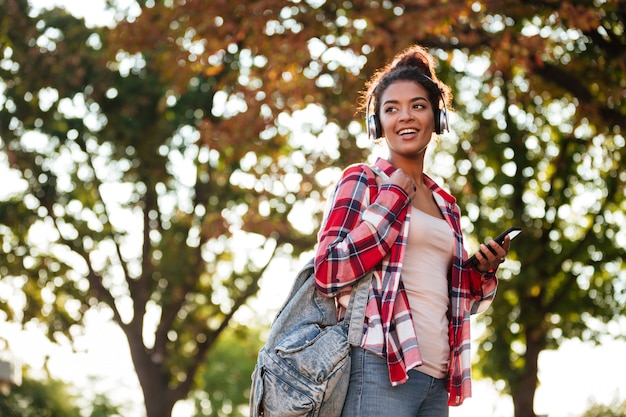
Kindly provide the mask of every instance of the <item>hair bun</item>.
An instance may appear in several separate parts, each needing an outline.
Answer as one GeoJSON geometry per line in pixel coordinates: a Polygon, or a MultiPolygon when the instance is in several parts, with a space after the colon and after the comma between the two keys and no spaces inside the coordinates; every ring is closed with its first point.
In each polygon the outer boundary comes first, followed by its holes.
{"type": "Polygon", "coordinates": [[[394,67],[398,68],[401,67],[417,67],[423,74],[429,76],[427,77],[433,78],[431,69],[432,65],[428,56],[422,53],[419,49],[414,48],[408,50],[403,54],[400,55],[394,64],[394,67]]]}

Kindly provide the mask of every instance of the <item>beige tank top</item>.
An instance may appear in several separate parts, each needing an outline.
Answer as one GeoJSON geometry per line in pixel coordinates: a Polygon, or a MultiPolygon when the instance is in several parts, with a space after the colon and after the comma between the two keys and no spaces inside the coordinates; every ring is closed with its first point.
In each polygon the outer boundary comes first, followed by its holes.
{"type": "Polygon", "coordinates": [[[432,216],[412,207],[407,246],[402,268],[402,279],[407,293],[417,337],[419,349],[423,360],[423,365],[415,369],[436,378],[444,378],[447,373],[450,353],[447,315],[449,304],[448,282],[447,278],[451,265],[454,249],[454,234],[446,220],[432,216]]]}

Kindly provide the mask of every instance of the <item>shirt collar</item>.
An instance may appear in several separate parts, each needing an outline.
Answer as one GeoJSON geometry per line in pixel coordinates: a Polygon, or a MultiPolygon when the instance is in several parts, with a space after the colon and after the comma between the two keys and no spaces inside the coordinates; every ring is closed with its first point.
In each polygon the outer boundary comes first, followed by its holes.
{"type": "MultiPolygon", "coordinates": [[[[452,204],[456,204],[456,198],[443,189],[431,178],[427,174],[423,173],[424,181],[427,186],[432,189],[438,194],[442,196],[446,202],[452,204]]],[[[378,157],[374,165],[378,167],[390,177],[396,169],[393,165],[391,165],[385,158],[378,157]]]]}

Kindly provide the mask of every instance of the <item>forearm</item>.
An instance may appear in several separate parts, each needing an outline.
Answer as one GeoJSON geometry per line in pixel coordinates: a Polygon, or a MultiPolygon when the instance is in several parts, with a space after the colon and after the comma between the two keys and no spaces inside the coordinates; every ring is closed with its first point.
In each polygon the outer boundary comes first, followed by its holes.
{"type": "Polygon", "coordinates": [[[326,295],[333,296],[343,291],[353,283],[380,263],[396,240],[402,228],[409,197],[398,186],[382,186],[373,203],[365,208],[362,201],[343,201],[331,209],[324,227],[320,232],[315,262],[318,289],[326,295]],[[358,213],[354,210],[358,207],[362,208],[358,213]]]}

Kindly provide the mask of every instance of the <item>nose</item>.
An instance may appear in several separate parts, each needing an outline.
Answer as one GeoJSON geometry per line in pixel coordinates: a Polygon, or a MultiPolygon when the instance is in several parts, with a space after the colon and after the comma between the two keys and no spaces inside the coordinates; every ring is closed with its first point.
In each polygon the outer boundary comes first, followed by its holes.
{"type": "Polygon", "coordinates": [[[399,120],[410,120],[414,117],[413,116],[410,110],[410,107],[402,107],[399,112],[399,120]]]}

